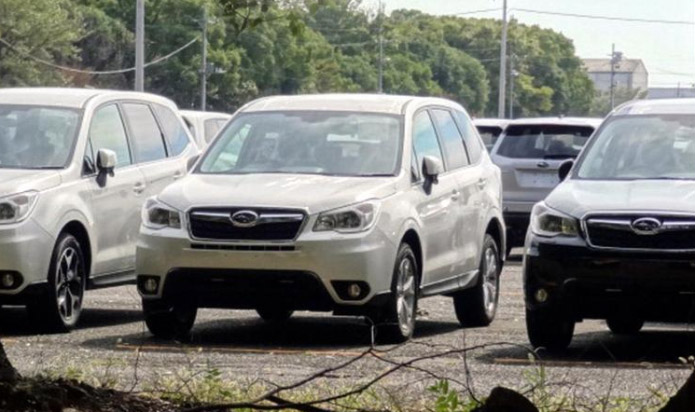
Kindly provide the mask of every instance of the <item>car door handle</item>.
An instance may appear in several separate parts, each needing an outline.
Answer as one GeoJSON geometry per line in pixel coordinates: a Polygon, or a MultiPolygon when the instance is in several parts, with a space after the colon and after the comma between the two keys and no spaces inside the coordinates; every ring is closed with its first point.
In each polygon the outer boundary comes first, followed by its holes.
{"type": "Polygon", "coordinates": [[[134,184],[133,190],[136,194],[140,194],[145,191],[146,187],[147,186],[143,183],[141,182],[134,184]]]}
{"type": "Polygon", "coordinates": [[[485,188],[487,181],[484,179],[479,179],[477,183],[478,188],[482,190],[483,189],[485,188]]]}
{"type": "Polygon", "coordinates": [[[460,192],[457,190],[453,190],[451,196],[451,200],[455,201],[459,200],[460,196],[460,192]]]}
{"type": "Polygon", "coordinates": [[[178,171],[173,175],[173,179],[176,180],[182,177],[183,177],[184,173],[182,171],[178,171]]]}

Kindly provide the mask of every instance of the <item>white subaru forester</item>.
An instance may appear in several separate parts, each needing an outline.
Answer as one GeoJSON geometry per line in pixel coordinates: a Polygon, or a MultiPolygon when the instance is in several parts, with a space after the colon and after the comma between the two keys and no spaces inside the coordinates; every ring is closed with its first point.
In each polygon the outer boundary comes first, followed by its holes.
{"type": "Polygon", "coordinates": [[[505,239],[501,208],[500,170],[492,164],[468,115],[460,105],[444,99],[402,96],[356,95],[315,95],[265,98],[251,102],[238,111],[209,148],[192,173],[146,202],[137,252],[138,285],[148,329],[159,338],[184,337],[192,328],[198,308],[255,309],[264,320],[280,321],[289,318],[295,310],[331,311],[335,314],[368,316],[379,325],[380,340],[403,341],[413,334],[418,297],[445,294],[453,297],[457,316],[462,325],[488,325],[495,316],[505,239]]]}

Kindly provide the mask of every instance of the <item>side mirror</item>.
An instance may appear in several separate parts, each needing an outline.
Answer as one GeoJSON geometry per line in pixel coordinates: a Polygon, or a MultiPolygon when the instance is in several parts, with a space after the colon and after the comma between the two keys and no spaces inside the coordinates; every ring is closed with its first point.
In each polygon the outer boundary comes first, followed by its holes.
{"type": "Polygon", "coordinates": [[[99,149],[97,153],[97,166],[100,172],[112,173],[117,163],[117,156],[115,152],[111,150],[107,149],[99,149]]]}
{"type": "Polygon", "coordinates": [[[558,175],[561,182],[565,180],[565,179],[569,174],[574,164],[574,160],[565,160],[560,166],[558,170],[558,175]]]}
{"type": "Polygon", "coordinates": [[[425,156],[423,159],[423,173],[425,180],[435,184],[438,183],[438,176],[443,173],[444,169],[442,162],[438,158],[431,156],[425,156]]]}

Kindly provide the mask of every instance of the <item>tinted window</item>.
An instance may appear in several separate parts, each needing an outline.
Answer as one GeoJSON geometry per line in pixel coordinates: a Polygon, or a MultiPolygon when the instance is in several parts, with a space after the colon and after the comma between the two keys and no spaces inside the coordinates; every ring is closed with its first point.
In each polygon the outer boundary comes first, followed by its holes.
{"type": "Polygon", "coordinates": [[[498,138],[502,132],[502,128],[497,126],[477,126],[477,129],[482,140],[485,146],[489,150],[491,150],[498,138]]]}
{"type": "Polygon", "coordinates": [[[176,156],[180,154],[185,150],[189,143],[189,138],[184,127],[172,110],[164,106],[154,104],[154,108],[158,116],[164,135],[167,140],[169,147],[169,152],[171,156],[176,156]]]}
{"type": "Polygon", "coordinates": [[[594,130],[592,127],[584,126],[549,125],[509,125],[506,130],[505,135],[497,150],[497,155],[513,158],[548,159],[575,158],[594,130]]]}
{"type": "Polygon", "coordinates": [[[471,163],[475,164],[480,160],[482,152],[484,148],[482,141],[480,139],[476,129],[466,114],[455,110],[454,115],[461,131],[469,157],[471,163]]]}
{"type": "Polygon", "coordinates": [[[641,115],[633,116],[615,117],[609,120],[592,140],[591,144],[578,167],[578,177],[607,180],[662,179],[695,179],[695,120],[692,115],[641,115]]]}
{"type": "Polygon", "coordinates": [[[89,135],[93,148],[95,152],[101,149],[106,149],[111,150],[116,153],[117,159],[117,167],[131,164],[132,162],[128,142],[123,124],[119,111],[116,105],[110,105],[97,110],[95,113],[90,126],[89,135]]]}
{"type": "Polygon", "coordinates": [[[241,114],[235,118],[214,141],[201,164],[199,171],[205,173],[259,173],[318,174],[348,176],[376,176],[393,175],[397,172],[402,138],[400,116],[367,113],[316,111],[288,111],[282,112],[241,114]]]}
{"type": "Polygon", "coordinates": [[[63,108],[17,105],[0,105],[0,167],[11,168],[62,168],[67,164],[73,149],[80,116],[77,110],[63,108]]]}
{"type": "Polygon", "coordinates": [[[160,129],[149,107],[144,104],[127,103],[123,105],[124,111],[129,124],[133,139],[133,147],[136,160],[140,163],[161,159],[166,157],[166,151],[160,129]]]}
{"type": "Polygon", "coordinates": [[[422,111],[414,117],[413,132],[413,144],[418,163],[421,168],[424,156],[432,156],[443,162],[442,154],[434,127],[429,115],[426,111],[422,111]]]}
{"type": "Polygon", "coordinates": [[[468,160],[461,135],[457,126],[450,112],[446,110],[434,109],[432,112],[435,121],[441,134],[441,139],[444,146],[447,163],[449,169],[454,169],[459,168],[468,164],[468,160]]]}
{"type": "Polygon", "coordinates": [[[205,141],[209,143],[216,135],[219,130],[223,127],[227,120],[221,119],[209,119],[204,121],[204,125],[205,141]]]}

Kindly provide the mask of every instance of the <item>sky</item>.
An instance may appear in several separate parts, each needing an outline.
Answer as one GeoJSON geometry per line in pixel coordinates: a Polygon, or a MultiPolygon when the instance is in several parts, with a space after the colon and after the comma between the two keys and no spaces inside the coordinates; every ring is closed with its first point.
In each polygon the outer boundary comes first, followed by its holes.
{"type": "MultiPolygon", "coordinates": [[[[626,58],[638,58],[643,60],[648,70],[650,87],[676,87],[680,81],[682,87],[695,87],[695,0],[508,0],[509,14],[521,23],[537,25],[558,31],[574,41],[577,54],[583,58],[594,58],[609,57],[611,50],[611,44],[615,43],[616,50],[622,52],[626,58]],[[685,21],[691,24],[673,24],[613,21],[563,16],[538,14],[514,9],[525,9],[565,13],[654,20],[685,21]]],[[[502,0],[382,0],[387,13],[395,9],[416,9],[429,14],[440,15],[451,15],[489,9],[498,10],[462,15],[462,17],[501,18],[502,0]]],[[[376,7],[378,0],[364,0],[364,6],[376,7]]]]}

